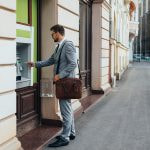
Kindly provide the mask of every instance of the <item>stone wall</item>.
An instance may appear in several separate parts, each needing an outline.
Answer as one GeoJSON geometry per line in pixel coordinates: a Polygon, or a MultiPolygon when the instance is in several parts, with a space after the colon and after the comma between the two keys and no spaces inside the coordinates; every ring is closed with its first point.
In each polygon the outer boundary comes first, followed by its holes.
{"type": "Polygon", "coordinates": [[[15,42],[16,36],[16,1],[14,0],[1,0],[0,3],[0,18],[1,22],[0,29],[0,45],[1,49],[0,62],[0,76],[1,74],[0,83],[0,134],[0,149],[3,150],[7,150],[11,149],[12,150],[16,150],[20,149],[21,146],[19,141],[17,140],[16,135],[16,114],[15,116],[16,110],[16,95],[15,91],[16,85],[16,69],[15,65],[16,61],[16,40],[15,42]]]}

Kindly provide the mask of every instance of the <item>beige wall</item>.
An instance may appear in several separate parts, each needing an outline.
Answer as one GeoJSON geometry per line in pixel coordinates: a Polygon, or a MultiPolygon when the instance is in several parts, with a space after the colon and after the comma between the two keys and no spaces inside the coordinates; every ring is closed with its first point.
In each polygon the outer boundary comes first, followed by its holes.
{"type": "Polygon", "coordinates": [[[110,9],[110,5],[107,0],[102,3],[97,1],[98,2],[93,3],[92,10],[93,10],[92,15],[92,56],[92,89],[95,90],[102,90],[104,91],[110,87],[109,80],[109,70],[110,62],[109,64],[110,56],[110,51],[109,28],[109,19],[110,9]]]}
{"type": "Polygon", "coordinates": [[[73,41],[76,47],[77,52],[77,56],[79,59],[79,47],[78,49],[79,45],[79,1],[77,0],[58,0],[58,5],[57,3],[58,9],[58,23],[64,26],[65,28],[66,35],[65,36],[67,39],[73,41]]]}
{"type": "MultiPolygon", "coordinates": [[[[57,0],[42,0],[41,17],[41,56],[42,54],[41,59],[44,60],[48,59],[52,54],[54,52],[55,46],[53,41],[51,37],[50,31],[50,27],[58,23],[57,2],[57,0]]],[[[41,110],[42,118],[45,119],[50,119],[59,120],[60,118],[58,114],[58,103],[57,99],[54,98],[56,97],[42,97],[41,102],[41,110]]],[[[46,67],[42,68],[42,79],[47,79],[45,80],[52,81],[53,79],[53,67],[46,67]]],[[[52,83],[51,86],[53,85],[52,83]]]]}
{"type": "Polygon", "coordinates": [[[112,9],[111,10],[111,47],[111,76],[112,80],[115,80],[117,75],[118,80],[119,79],[120,79],[122,74],[126,69],[128,67],[129,61],[128,55],[129,49],[129,15],[128,11],[129,7],[129,3],[125,3],[123,2],[125,1],[121,0],[116,3],[116,1],[114,0],[112,0],[111,5],[112,9]],[[120,8],[121,6],[121,10],[120,8]]]}
{"type": "MultiPolygon", "coordinates": [[[[79,0],[58,0],[58,5],[57,3],[58,9],[58,23],[64,26],[65,28],[66,33],[65,37],[69,40],[73,41],[74,45],[75,44],[77,55],[78,60],[79,58],[79,50],[80,52],[79,45],[79,0]]],[[[72,99],[72,106],[74,111],[78,110],[81,106],[81,104],[78,99],[74,99],[73,101],[72,99]]],[[[76,74],[78,74],[78,68],[76,68],[76,74]]],[[[78,77],[78,75],[75,76],[78,77]]]]}
{"type": "Polygon", "coordinates": [[[123,74],[123,73],[127,68],[129,63],[128,60],[128,48],[123,45],[119,43],[117,43],[116,46],[116,66],[115,70],[116,70],[115,74],[117,75],[117,79],[120,79],[122,74],[123,74]]]}
{"type": "Polygon", "coordinates": [[[115,40],[111,38],[110,41],[111,56],[111,73],[112,87],[115,87],[116,85],[116,75],[115,77],[116,69],[116,56],[115,58],[116,54],[116,41],[115,40]]]}
{"type": "MultiPolygon", "coordinates": [[[[66,34],[65,35],[66,39],[73,41],[76,47],[77,55],[78,58],[79,56],[79,1],[77,0],[42,0],[42,21],[41,19],[42,27],[42,54],[42,60],[44,60],[48,58],[54,51],[56,45],[54,43],[51,37],[50,32],[50,27],[58,23],[59,24],[64,25],[66,34]]],[[[55,97],[49,98],[51,97],[47,98],[42,98],[42,118],[47,119],[53,119],[57,120],[60,119],[59,106],[58,101],[55,97]]],[[[46,78],[50,80],[54,79],[53,78],[53,67],[46,67],[42,69],[42,79],[46,78]]],[[[82,106],[79,101],[80,100],[72,100],[73,110],[75,111],[82,106]]],[[[78,69],[76,69],[76,73],[78,73],[78,69]]]]}
{"type": "Polygon", "coordinates": [[[0,3],[0,18],[1,22],[0,27],[0,45],[1,49],[0,64],[0,72],[1,76],[0,83],[1,81],[0,88],[0,150],[17,150],[21,147],[20,143],[16,137],[16,115],[15,117],[16,109],[16,95],[15,91],[16,85],[16,69],[15,65],[16,57],[16,41],[15,43],[16,35],[16,11],[15,13],[16,7],[16,1],[14,0],[1,0],[0,3]]]}

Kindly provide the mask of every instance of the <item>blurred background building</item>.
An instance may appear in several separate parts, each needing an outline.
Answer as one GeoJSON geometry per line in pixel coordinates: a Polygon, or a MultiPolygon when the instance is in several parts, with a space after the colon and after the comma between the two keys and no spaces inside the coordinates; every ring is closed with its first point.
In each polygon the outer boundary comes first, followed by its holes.
{"type": "Polygon", "coordinates": [[[139,21],[139,32],[137,37],[135,38],[134,43],[134,49],[133,47],[134,52],[133,57],[135,61],[150,61],[150,20],[149,22],[150,18],[150,1],[148,0],[140,0],[139,3],[139,10],[138,8],[139,13],[138,17],[139,21]]]}

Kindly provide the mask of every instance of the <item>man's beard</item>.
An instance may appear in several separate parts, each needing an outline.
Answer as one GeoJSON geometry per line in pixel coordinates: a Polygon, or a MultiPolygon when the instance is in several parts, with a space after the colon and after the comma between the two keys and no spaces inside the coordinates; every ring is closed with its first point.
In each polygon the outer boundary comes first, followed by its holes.
{"type": "Polygon", "coordinates": [[[58,39],[54,39],[54,42],[58,42],[58,39]]]}

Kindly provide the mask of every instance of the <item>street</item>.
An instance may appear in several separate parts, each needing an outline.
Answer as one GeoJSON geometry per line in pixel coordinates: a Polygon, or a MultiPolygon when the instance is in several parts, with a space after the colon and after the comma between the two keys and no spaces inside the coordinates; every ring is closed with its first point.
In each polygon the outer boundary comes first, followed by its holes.
{"type": "Polygon", "coordinates": [[[111,92],[105,96],[102,100],[92,107],[78,119],[76,121],[76,133],[77,131],[76,139],[70,142],[68,146],[56,148],[46,148],[46,145],[44,150],[53,150],[57,149],[64,150],[150,150],[150,79],[150,63],[140,62],[142,63],[134,63],[130,65],[128,69],[122,77],[118,84],[117,82],[117,87],[113,88],[111,92]]]}

